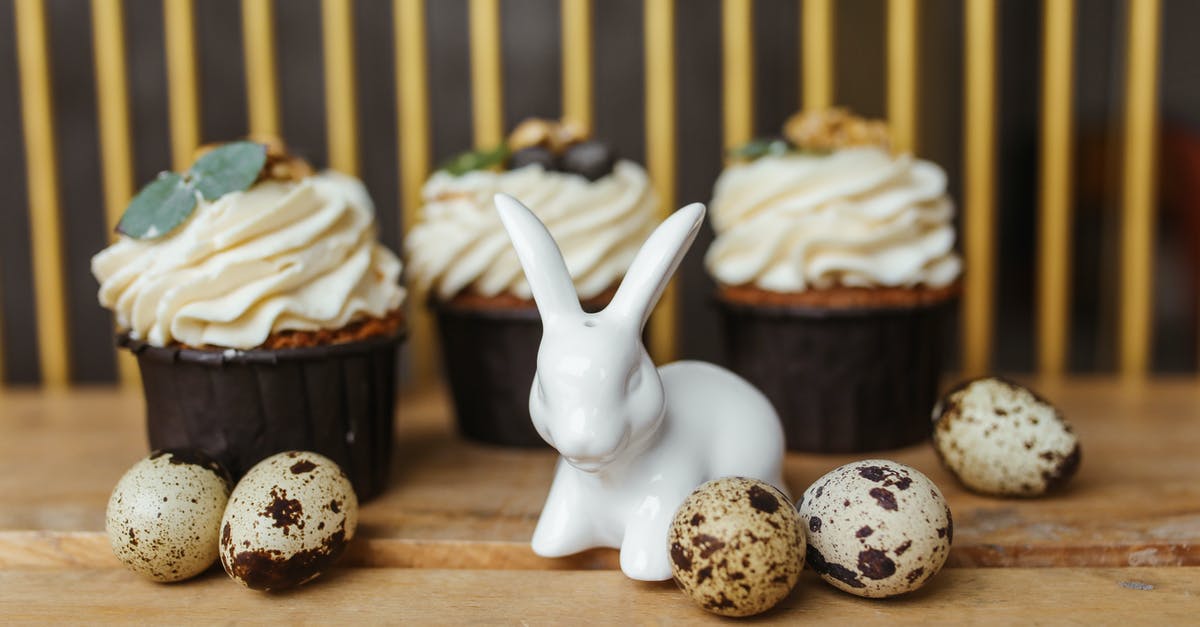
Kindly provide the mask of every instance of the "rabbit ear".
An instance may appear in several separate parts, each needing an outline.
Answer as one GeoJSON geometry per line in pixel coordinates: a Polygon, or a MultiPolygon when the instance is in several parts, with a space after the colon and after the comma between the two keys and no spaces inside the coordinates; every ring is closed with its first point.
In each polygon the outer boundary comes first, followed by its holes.
{"type": "Polygon", "coordinates": [[[582,315],[582,311],[575,288],[559,248],[544,224],[526,207],[513,197],[505,194],[495,194],[494,201],[502,222],[513,244],[544,322],[548,323],[560,316],[582,315]]]}
{"type": "Polygon", "coordinates": [[[606,311],[637,321],[643,327],[666,287],[695,238],[705,215],[705,205],[698,203],[693,203],[675,212],[656,228],[639,250],[618,290],[606,311]]]}

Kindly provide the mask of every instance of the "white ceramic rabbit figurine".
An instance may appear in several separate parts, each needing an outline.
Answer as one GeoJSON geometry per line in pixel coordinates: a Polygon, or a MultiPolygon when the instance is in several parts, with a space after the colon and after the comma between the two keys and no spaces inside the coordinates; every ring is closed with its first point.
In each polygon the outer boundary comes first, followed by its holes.
{"type": "Polygon", "coordinates": [[[642,343],[642,328],[695,237],[706,211],[699,203],[682,208],[662,223],[642,246],[610,304],[601,313],[584,313],[558,246],[538,218],[513,197],[496,194],[495,205],[512,240],[541,315],[544,328],[530,400],[530,413],[538,434],[563,455],[532,539],[532,549],[541,556],[558,557],[595,547],[620,547],[620,565],[625,575],[638,580],[671,579],[667,537],[672,518],[684,499],[699,485],[716,477],[735,476],[758,478],[786,491],[781,475],[785,439],[775,409],[761,392],[730,371],[702,362],[678,362],[656,369],[642,343]]]}

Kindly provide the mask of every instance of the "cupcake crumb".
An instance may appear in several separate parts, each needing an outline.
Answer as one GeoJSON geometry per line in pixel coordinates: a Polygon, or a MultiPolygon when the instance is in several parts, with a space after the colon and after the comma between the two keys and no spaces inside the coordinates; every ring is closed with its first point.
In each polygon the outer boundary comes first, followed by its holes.
{"type": "MultiPolygon", "coordinates": [[[[404,326],[404,316],[402,310],[395,310],[382,317],[366,318],[336,329],[322,329],[309,331],[285,330],[274,332],[262,344],[251,350],[276,350],[322,346],[347,343],[396,334],[404,326]]],[[[230,348],[221,349],[208,346],[196,346],[180,343],[178,347],[193,350],[220,350],[224,359],[232,359],[244,351],[230,348]]]]}
{"type": "Polygon", "coordinates": [[[369,318],[352,323],[338,329],[324,329],[313,331],[303,331],[287,330],[271,334],[260,348],[271,350],[340,344],[394,334],[403,326],[403,313],[398,309],[381,318],[369,318]]]}

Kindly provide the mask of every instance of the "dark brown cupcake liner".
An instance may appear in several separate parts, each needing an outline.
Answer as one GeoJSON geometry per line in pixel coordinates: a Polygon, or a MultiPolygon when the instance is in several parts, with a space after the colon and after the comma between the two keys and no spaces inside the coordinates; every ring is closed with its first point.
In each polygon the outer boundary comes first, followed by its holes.
{"type": "Polygon", "coordinates": [[[388,482],[394,430],[396,357],[405,334],[401,333],[330,345],[274,350],[233,350],[156,347],[121,334],[116,341],[137,356],[145,398],[150,449],[184,448],[201,450],[219,461],[237,478],[267,456],[292,449],[318,452],[337,462],[349,477],[360,500],[365,501],[382,492],[388,482]]]}
{"type": "Polygon", "coordinates": [[[435,301],[430,304],[437,316],[445,375],[451,390],[459,432],[466,438],[485,443],[517,447],[542,447],[547,446],[533,426],[529,412],[529,397],[536,368],[537,354],[542,334],[542,325],[537,308],[483,308],[461,307],[435,301]]]}
{"type": "Polygon", "coordinates": [[[765,393],[781,416],[789,450],[825,453],[861,452],[900,448],[930,437],[932,409],[937,400],[942,363],[946,314],[954,300],[905,307],[843,308],[761,306],[718,299],[724,322],[727,353],[731,368],[765,393]]]}

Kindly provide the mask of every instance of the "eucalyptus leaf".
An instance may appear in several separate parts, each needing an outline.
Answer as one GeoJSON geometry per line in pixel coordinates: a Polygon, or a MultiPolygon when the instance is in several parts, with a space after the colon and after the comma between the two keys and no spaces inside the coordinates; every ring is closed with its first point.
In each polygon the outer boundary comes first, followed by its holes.
{"type": "Polygon", "coordinates": [[[456,155],[442,165],[440,169],[444,170],[454,176],[460,176],[471,171],[487,169],[503,164],[510,154],[508,146],[503,143],[493,149],[469,151],[456,155]]]}
{"type": "Polygon", "coordinates": [[[130,202],[116,228],[117,232],[138,239],[153,239],[165,235],[187,219],[193,211],[197,203],[196,193],[191,184],[178,174],[173,172],[162,172],[158,178],[141,189],[130,202]]]}
{"type": "Polygon", "coordinates": [[[228,143],[214,149],[200,157],[192,166],[186,175],[205,200],[213,201],[228,193],[245,190],[251,186],[257,179],[266,161],[266,147],[262,144],[244,141],[228,143]]]}

